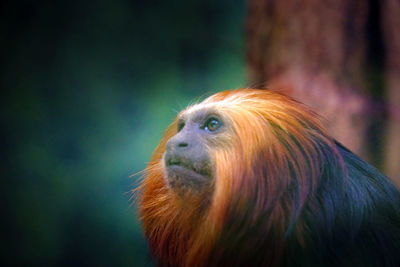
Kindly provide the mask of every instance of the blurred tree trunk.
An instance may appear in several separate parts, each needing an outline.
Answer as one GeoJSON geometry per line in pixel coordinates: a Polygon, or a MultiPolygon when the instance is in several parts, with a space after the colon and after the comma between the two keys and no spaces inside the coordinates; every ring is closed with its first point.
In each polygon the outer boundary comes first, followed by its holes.
{"type": "Polygon", "coordinates": [[[248,79],[252,85],[265,86],[274,90],[279,90],[312,107],[326,119],[326,125],[336,139],[381,169],[385,166],[385,173],[400,182],[399,160],[400,146],[399,142],[400,138],[399,120],[395,116],[396,105],[400,104],[399,96],[400,54],[399,16],[400,12],[398,2],[389,0],[382,2],[378,0],[331,0],[321,1],[315,0],[293,1],[265,0],[249,0],[246,28],[246,35],[248,70],[248,79]],[[381,10],[391,10],[381,17],[381,10]]]}
{"type": "Polygon", "coordinates": [[[400,184],[400,1],[388,0],[383,2],[383,18],[384,38],[386,46],[386,68],[385,77],[387,94],[386,98],[389,112],[386,136],[385,155],[385,169],[388,175],[397,179],[398,184],[400,184]]]}

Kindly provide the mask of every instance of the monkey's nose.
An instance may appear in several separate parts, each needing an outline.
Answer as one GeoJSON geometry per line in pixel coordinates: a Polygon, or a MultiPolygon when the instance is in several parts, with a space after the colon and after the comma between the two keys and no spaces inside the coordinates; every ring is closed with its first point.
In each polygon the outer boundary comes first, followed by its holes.
{"type": "Polygon", "coordinates": [[[166,149],[171,151],[175,150],[179,150],[188,148],[190,146],[188,141],[184,140],[180,139],[180,140],[176,138],[172,138],[167,142],[166,147],[166,149]]]}

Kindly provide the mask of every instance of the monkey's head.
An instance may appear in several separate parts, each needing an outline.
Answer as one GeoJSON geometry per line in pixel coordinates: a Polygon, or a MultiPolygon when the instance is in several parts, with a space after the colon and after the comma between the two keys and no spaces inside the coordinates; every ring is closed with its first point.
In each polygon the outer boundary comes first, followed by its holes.
{"type": "MultiPolygon", "coordinates": [[[[186,196],[191,197],[200,193],[214,194],[219,177],[224,177],[224,190],[235,184],[234,179],[240,180],[239,176],[252,177],[258,160],[262,159],[263,163],[268,165],[267,159],[271,157],[271,164],[277,165],[275,156],[286,152],[298,152],[296,141],[300,142],[306,141],[303,135],[310,135],[305,131],[316,131],[312,134],[319,134],[323,130],[319,125],[317,117],[308,110],[297,109],[298,103],[279,94],[263,90],[238,90],[219,93],[208,98],[201,103],[193,105],[182,111],[171,126],[172,130],[172,136],[166,136],[167,141],[163,152],[162,165],[164,182],[170,190],[182,197],[186,196]],[[307,129],[301,124],[309,124],[307,129]]],[[[239,187],[246,186],[247,181],[241,181],[239,187]]],[[[296,156],[286,153],[286,156],[296,156]]]]}
{"type": "Polygon", "coordinates": [[[181,112],[169,127],[147,166],[144,179],[138,190],[141,194],[139,200],[139,209],[144,229],[152,250],[156,257],[172,265],[189,265],[201,258],[204,262],[207,255],[223,237],[225,232],[243,231],[243,224],[250,228],[259,224],[265,225],[262,231],[274,231],[284,236],[291,222],[296,219],[306,201],[316,189],[320,175],[324,170],[323,162],[328,160],[333,164],[341,164],[326,158],[336,153],[331,139],[327,136],[316,115],[312,111],[286,96],[266,90],[243,89],[221,92],[211,96],[200,103],[191,106],[181,112]]]}

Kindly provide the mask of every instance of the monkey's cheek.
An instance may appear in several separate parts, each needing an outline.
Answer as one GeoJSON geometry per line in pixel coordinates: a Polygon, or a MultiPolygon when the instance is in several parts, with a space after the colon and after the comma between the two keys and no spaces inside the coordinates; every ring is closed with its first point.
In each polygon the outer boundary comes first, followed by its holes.
{"type": "Polygon", "coordinates": [[[201,191],[209,182],[209,177],[204,176],[192,170],[182,166],[177,165],[173,165],[166,168],[166,172],[165,179],[168,186],[173,190],[178,192],[185,191],[201,191]]]}

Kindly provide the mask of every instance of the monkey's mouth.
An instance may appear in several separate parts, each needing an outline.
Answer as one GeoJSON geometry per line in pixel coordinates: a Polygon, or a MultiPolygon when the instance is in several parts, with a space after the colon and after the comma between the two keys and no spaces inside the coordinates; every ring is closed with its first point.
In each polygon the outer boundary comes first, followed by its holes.
{"type": "Polygon", "coordinates": [[[165,159],[167,169],[168,168],[185,169],[188,171],[191,171],[200,175],[205,176],[209,176],[209,168],[202,162],[191,162],[191,161],[184,158],[172,156],[165,159]]]}
{"type": "Polygon", "coordinates": [[[173,189],[178,189],[180,190],[185,188],[200,189],[204,186],[209,183],[210,172],[207,164],[201,161],[197,162],[193,162],[186,158],[170,155],[165,156],[166,180],[168,185],[173,189]]]}

